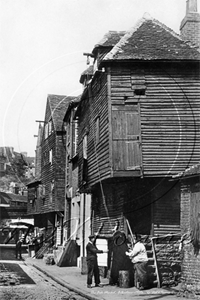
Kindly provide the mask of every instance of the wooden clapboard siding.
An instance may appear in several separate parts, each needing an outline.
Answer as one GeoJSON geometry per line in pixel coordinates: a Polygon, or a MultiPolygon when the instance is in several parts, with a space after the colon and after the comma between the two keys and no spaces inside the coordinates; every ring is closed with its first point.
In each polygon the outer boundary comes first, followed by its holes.
{"type": "MultiPolygon", "coordinates": [[[[45,195],[44,199],[40,199],[40,213],[47,213],[57,211],[64,211],[65,187],[65,155],[66,157],[65,148],[65,138],[63,132],[57,132],[52,124],[53,128],[52,133],[46,139],[43,133],[41,152],[42,152],[41,162],[42,160],[42,183],[45,187],[45,195]],[[54,188],[52,192],[52,197],[50,200],[51,188],[51,184],[52,180],[54,183],[54,188]],[[49,151],[52,150],[52,165],[49,161],[49,151]]],[[[45,120],[48,120],[51,115],[51,111],[49,105],[47,104],[45,120]]]]}
{"type": "MultiPolygon", "coordinates": [[[[82,166],[82,138],[88,130],[88,185],[93,185],[101,180],[113,177],[141,176],[154,177],[170,176],[179,172],[199,161],[200,145],[199,129],[200,123],[199,105],[200,93],[199,69],[197,65],[192,63],[159,63],[144,62],[128,64],[113,64],[104,72],[96,73],[88,89],[88,93],[82,101],[81,106],[79,136],[79,165],[82,166]],[[99,116],[99,143],[96,143],[96,120],[99,116]],[[135,93],[138,89],[144,91],[142,95],[135,93]]],[[[79,183],[82,171],[80,166],[79,173],[79,183]]]]}
{"type": "Polygon", "coordinates": [[[66,155],[64,133],[60,133],[59,136],[57,133],[56,140],[56,152],[54,157],[53,158],[54,162],[55,174],[55,178],[54,199],[54,203],[55,211],[64,211],[65,195],[65,169],[66,155]]]}
{"type": "Polygon", "coordinates": [[[144,175],[150,176],[172,174],[182,171],[190,165],[197,163],[199,160],[200,141],[198,128],[200,124],[199,109],[198,105],[200,93],[200,85],[199,78],[195,75],[195,71],[188,67],[184,68],[178,65],[173,67],[165,65],[165,68],[159,69],[158,67],[153,69],[149,72],[145,71],[146,82],[147,86],[146,93],[146,98],[140,100],[141,118],[142,152],[143,158],[143,167],[144,175]]]}
{"type": "MultiPolygon", "coordinates": [[[[108,113],[107,90],[107,76],[104,74],[99,74],[97,79],[88,90],[88,94],[84,100],[84,102],[79,120],[80,127],[79,130],[79,143],[78,147],[79,157],[79,165],[82,165],[83,161],[83,153],[82,149],[83,145],[83,138],[87,131],[88,137],[87,158],[88,168],[88,180],[87,182],[89,186],[99,181],[100,177],[102,179],[106,178],[110,176],[109,148],[108,121],[108,113]],[[99,118],[99,142],[96,142],[96,119],[99,118]]],[[[79,182],[81,185],[81,173],[83,169],[79,168],[79,182]]]]}
{"type": "Polygon", "coordinates": [[[102,231],[103,234],[112,234],[112,231],[116,224],[115,222],[118,220],[121,229],[124,230],[124,226],[123,219],[125,216],[128,220],[134,232],[146,233],[150,234],[151,226],[151,203],[153,200],[151,197],[151,189],[155,184],[152,179],[148,179],[139,181],[138,178],[133,177],[131,178],[122,178],[124,179],[114,178],[103,181],[101,186],[97,184],[93,187],[92,192],[92,207],[94,222],[93,226],[96,226],[94,232],[100,224],[101,220],[105,222],[105,225],[102,231]],[[140,222],[143,217],[144,222],[140,222]]]}
{"type": "Polygon", "coordinates": [[[154,224],[154,228],[153,232],[154,236],[164,236],[168,234],[178,235],[176,236],[178,237],[181,233],[180,225],[179,224],[175,225],[170,225],[172,224],[167,225],[159,224],[160,225],[154,224]]]}
{"type": "MultiPolygon", "coordinates": [[[[141,145],[142,153],[137,162],[141,162],[144,176],[162,176],[174,174],[182,171],[190,165],[197,163],[199,159],[200,142],[199,135],[200,116],[199,111],[200,85],[198,69],[197,65],[183,64],[183,67],[179,64],[164,63],[154,65],[150,63],[145,64],[141,63],[122,67],[112,67],[111,74],[112,115],[117,114],[114,111],[117,105],[122,109],[127,105],[139,105],[141,134],[141,145]],[[146,88],[145,95],[138,96],[134,95],[134,89],[140,86],[146,88]]],[[[114,141],[113,153],[118,145],[117,156],[117,170],[123,167],[123,159],[126,155],[126,148],[121,145],[119,141],[114,141]]],[[[120,119],[124,118],[118,112],[117,125],[112,118],[114,125],[113,129],[120,135],[120,119]]]]}
{"type": "Polygon", "coordinates": [[[165,178],[155,180],[156,184],[155,188],[151,192],[151,196],[153,200],[152,203],[152,213],[153,233],[156,235],[160,235],[170,233],[168,232],[175,233],[180,233],[180,187],[179,182],[169,181],[165,178]]]}

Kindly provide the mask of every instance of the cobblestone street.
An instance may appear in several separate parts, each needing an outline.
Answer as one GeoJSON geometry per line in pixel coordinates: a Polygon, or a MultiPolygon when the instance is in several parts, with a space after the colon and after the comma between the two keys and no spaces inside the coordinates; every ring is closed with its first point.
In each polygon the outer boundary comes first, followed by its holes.
{"type": "Polygon", "coordinates": [[[0,300],[22,300],[26,299],[31,300],[56,300],[68,300],[66,299],[75,300],[82,300],[86,299],[70,291],[66,288],[60,285],[33,267],[23,264],[23,262],[0,262],[0,300]]]}

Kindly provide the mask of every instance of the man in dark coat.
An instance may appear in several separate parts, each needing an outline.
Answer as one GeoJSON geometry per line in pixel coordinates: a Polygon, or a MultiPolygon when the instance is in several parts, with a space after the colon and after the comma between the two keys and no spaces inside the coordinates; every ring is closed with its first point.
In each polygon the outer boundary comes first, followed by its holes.
{"type": "Polygon", "coordinates": [[[129,271],[130,286],[133,286],[133,281],[132,264],[130,260],[126,255],[125,252],[128,251],[128,241],[124,232],[116,231],[113,235],[113,237],[111,245],[111,256],[110,269],[110,273],[109,284],[112,285],[119,285],[119,271],[121,270],[125,270],[129,271]]]}
{"type": "Polygon", "coordinates": [[[22,259],[21,251],[21,247],[23,243],[24,239],[24,235],[20,235],[22,236],[17,240],[16,245],[16,258],[17,260],[19,255],[19,259],[22,259]]]}
{"type": "Polygon", "coordinates": [[[87,256],[86,261],[87,259],[87,269],[88,267],[87,274],[87,287],[90,288],[91,288],[92,280],[93,274],[94,276],[95,286],[98,287],[102,287],[100,284],[99,267],[98,268],[97,254],[100,253],[107,253],[107,251],[98,250],[95,244],[96,237],[93,235],[91,235],[87,238],[89,238],[89,241],[86,247],[87,256]]]}

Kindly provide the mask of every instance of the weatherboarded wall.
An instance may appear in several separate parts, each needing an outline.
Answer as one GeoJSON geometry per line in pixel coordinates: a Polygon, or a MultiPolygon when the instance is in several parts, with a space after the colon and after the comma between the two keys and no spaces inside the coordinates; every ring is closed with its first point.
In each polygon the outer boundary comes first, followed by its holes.
{"type": "Polygon", "coordinates": [[[78,147],[79,159],[79,183],[81,187],[85,181],[86,182],[91,185],[99,181],[100,176],[103,180],[109,176],[110,176],[109,143],[109,135],[108,112],[107,85],[107,76],[103,73],[97,75],[97,78],[88,89],[88,92],[86,96],[82,101],[81,106],[81,111],[79,117],[79,143],[78,147]],[[87,136],[87,158],[84,162],[83,145],[83,141],[85,136],[87,136]]]}
{"type": "Polygon", "coordinates": [[[195,63],[182,63],[182,65],[178,63],[165,63],[145,63],[137,64],[121,67],[112,67],[111,72],[111,97],[113,107],[117,105],[123,107],[127,105],[134,107],[139,104],[141,135],[141,149],[142,153],[141,162],[144,176],[164,176],[177,173],[194,164],[198,163],[199,159],[200,141],[198,128],[200,121],[199,107],[198,103],[200,95],[199,66],[195,63]]]}
{"type": "Polygon", "coordinates": [[[170,182],[165,178],[147,179],[132,178],[122,179],[114,179],[105,181],[100,184],[95,186],[92,190],[92,213],[93,219],[92,226],[95,233],[103,220],[104,226],[101,233],[107,235],[112,235],[112,231],[116,224],[116,221],[119,221],[119,228],[122,230],[127,230],[126,225],[124,222],[124,217],[128,219],[133,232],[135,232],[146,235],[151,234],[162,236],[170,232],[180,234],[180,198],[178,185],[174,189],[174,182],[170,182]]]}

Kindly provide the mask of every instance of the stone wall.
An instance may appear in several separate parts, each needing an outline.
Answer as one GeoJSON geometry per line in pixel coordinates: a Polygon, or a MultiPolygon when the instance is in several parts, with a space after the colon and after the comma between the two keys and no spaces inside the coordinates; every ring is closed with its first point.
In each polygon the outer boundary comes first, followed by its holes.
{"type": "Polygon", "coordinates": [[[179,249],[180,243],[180,236],[169,236],[171,235],[165,237],[157,239],[155,244],[155,248],[158,265],[159,274],[160,274],[161,285],[162,287],[167,286],[176,286],[179,282],[180,284],[181,276],[181,269],[182,257],[182,253],[179,249]]]}
{"type": "Polygon", "coordinates": [[[192,195],[195,193],[197,196],[199,193],[199,197],[198,201],[200,201],[200,187],[199,185],[200,179],[198,175],[195,177],[182,180],[181,189],[181,229],[183,237],[182,250],[183,254],[182,273],[182,277],[184,285],[184,290],[200,293],[200,253],[198,252],[195,253],[191,237],[191,221],[192,215],[191,211],[192,199],[192,195]]]}

